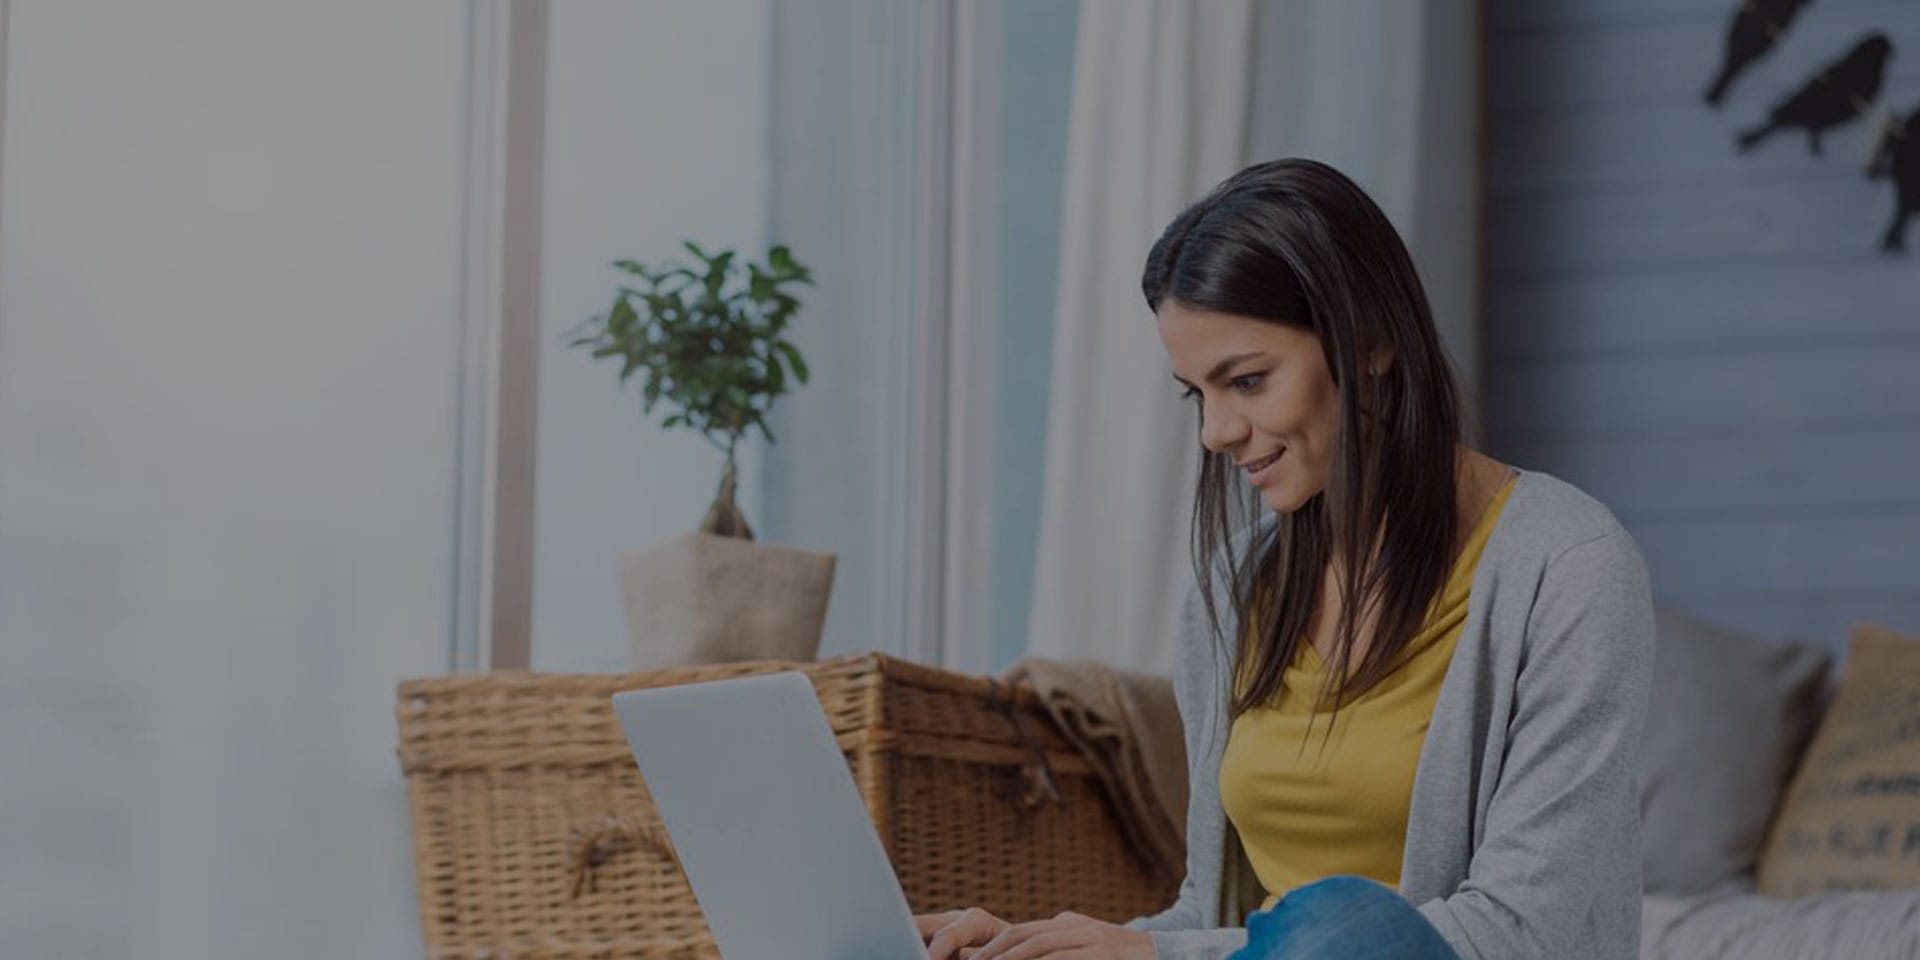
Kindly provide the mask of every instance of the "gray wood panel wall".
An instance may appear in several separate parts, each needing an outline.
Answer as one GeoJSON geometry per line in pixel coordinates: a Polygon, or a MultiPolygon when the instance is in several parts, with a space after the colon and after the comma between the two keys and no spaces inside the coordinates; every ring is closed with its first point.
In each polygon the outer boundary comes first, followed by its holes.
{"type": "Polygon", "coordinates": [[[1780,44],[1738,78],[1719,111],[1703,103],[1737,0],[1492,0],[1489,9],[1487,435],[1497,457],[1567,478],[1611,506],[1645,552],[1660,601],[1733,626],[1843,649],[1849,623],[1869,619],[1920,634],[1920,218],[1915,219],[1904,258],[1880,253],[1877,243],[1894,206],[1893,186],[1864,177],[1869,125],[1857,122],[1828,133],[1823,156],[1811,156],[1803,133],[1784,131],[1742,156],[1734,138],[1871,30],[1884,32],[1895,45],[1880,103],[1906,113],[1920,108],[1920,0],[1812,0],[1780,44]]]}

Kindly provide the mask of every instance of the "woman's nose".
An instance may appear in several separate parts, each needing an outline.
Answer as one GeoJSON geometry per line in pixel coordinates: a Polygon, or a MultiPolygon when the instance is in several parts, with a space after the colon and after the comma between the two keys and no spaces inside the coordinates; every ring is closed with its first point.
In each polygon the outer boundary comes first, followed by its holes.
{"type": "Polygon", "coordinates": [[[1200,438],[1204,447],[1213,453],[1225,453],[1239,446],[1244,439],[1246,429],[1245,420],[1216,405],[1203,406],[1200,438]]]}

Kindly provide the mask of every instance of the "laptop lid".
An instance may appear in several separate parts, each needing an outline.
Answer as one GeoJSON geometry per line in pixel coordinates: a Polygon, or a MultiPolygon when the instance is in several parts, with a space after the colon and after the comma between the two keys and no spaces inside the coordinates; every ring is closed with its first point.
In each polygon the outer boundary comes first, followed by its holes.
{"type": "Polygon", "coordinates": [[[613,696],[614,710],[724,960],[923,960],[926,954],[902,891],[809,680],[803,673],[789,672],[618,693],[613,696]]]}

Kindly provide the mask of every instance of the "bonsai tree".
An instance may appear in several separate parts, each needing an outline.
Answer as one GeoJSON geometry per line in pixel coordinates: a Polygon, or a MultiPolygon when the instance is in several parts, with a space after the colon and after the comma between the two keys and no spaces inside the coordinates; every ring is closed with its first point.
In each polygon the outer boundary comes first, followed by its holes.
{"type": "Polygon", "coordinates": [[[810,270],[793,259],[787,246],[771,246],[765,264],[746,263],[743,272],[731,250],[709,254],[692,241],[683,246],[697,260],[697,267],[670,261],[653,267],[629,259],[612,263],[635,280],[620,286],[607,313],[590,318],[574,331],[570,346],[588,348],[594,358],[618,359],[622,385],[636,374],[642,375],[643,412],[650,414],[662,400],[671,408],[660,425],[695,429],[726,455],[719,490],[700,525],[700,532],[752,540],[752,531],[736,502],[736,449],[742,436],[756,428],[769,443],[774,440],[765,418],[774,401],[787,392],[793,379],[805,385],[809,371],[798,350],[782,336],[801,303],[788,291],[793,285],[812,285],[810,270]]]}

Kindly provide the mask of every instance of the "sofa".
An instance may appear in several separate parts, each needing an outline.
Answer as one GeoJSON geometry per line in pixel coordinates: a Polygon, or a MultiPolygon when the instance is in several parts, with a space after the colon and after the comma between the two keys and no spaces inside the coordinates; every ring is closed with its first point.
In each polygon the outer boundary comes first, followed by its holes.
{"type": "Polygon", "coordinates": [[[1642,747],[1643,894],[1642,960],[1913,960],[1920,957],[1920,790],[1920,654],[1920,639],[1856,627],[1846,664],[1837,667],[1823,648],[1750,636],[1663,607],[1656,612],[1656,671],[1642,747]]]}

